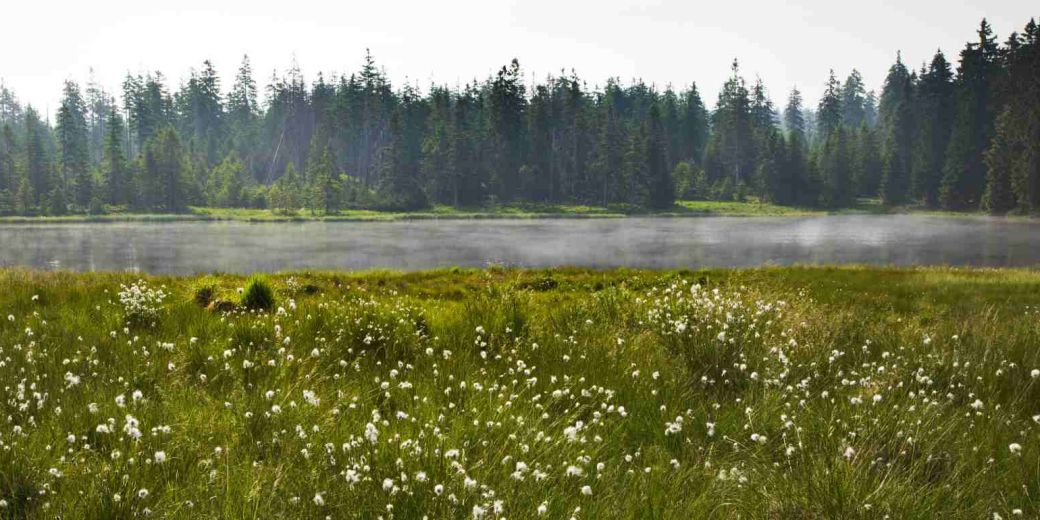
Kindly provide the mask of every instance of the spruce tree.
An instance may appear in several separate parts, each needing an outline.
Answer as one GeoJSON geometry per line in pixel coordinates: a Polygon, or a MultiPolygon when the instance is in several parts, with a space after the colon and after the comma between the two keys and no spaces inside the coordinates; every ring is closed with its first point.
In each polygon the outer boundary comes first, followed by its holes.
{"type": "Polygon", "coordinates": [[[818,107],[816,115],[817,119],[817,130],[819,138],[825,141],[829,138],[830,134],[843,124],[843,112],[841,83],[837,79],[832,69],[825,90],[818,107]]]}
{"type": "Polygon", "coordinates": [[[846,207],[852,202],[853,188],[853,163],[849,137],[844,125],[839,125],[829,136],[823,146],[820,158],[820,170],[823,182],[823,191],[821,195],[821,202],[824,206],[832,208],[846,207]]]}
{"type": "Polygon", "coordinates": [[[392,115],[390,123],[391,139],[383,151],[381,160],[382,164],[380,173],[381,179],[380,190],[387,208],[399,210],[411,210],[427,208],[429,202],[419,177],[419,169],[413,162],[408,159],[404,130],[399,110],[392,115]]]}
{"type": "Polygon", "coordinates": [[[41,198],[52,190],[52,183],[50,160],[47,151],[46,130],[35,109],[29,105],[25,112],[25,132],[23,152],[26,176],[30,190],[23,190],[26,194],[31,194],[32,200],[28,201],[34,206],[40,204],[41,198]]]}
{"type": "Polygon", "coordinates": [[[1014,193],[1015,203],[1019,212],[1034,213],[1040,210],[1040,30],[1034,20],[1030,20],[1021,35],[1012,35],[1004,51],[1005,75],[1001,82],[1000,96],[1006,103],[1000,114],[992,143],[984,156],[987,169],[987,194],[998,190],[1006,169],[1014,193]]]}
{"type": "Polygon", "coordinates": [[[713,129],[706,154],[705,170],[711,182],[730,186],[725,191],[735,190],[738,185],[746,183],[754,173],[756,155],[751,112],[751,103],[744,79],[740,76],[738,63],[735,59],[732,68],[732,75],[725,83],[720,91],[716,109],[713,115],[713,129]]]}
{"type": "Polygon", "coordinates": [[[675,204],[675,186],[666,161],[666,137],[659,105],[655,103],[651,105],[648,113],[645,156],[649,198],[648,204],[652,209],[669,209],[675,204]]]}
{"type": "Polygon", "coordinates": [[[708,113],[698,91],[695,82],[681,95],[680,115],[679,160],[690,161],[698,165],[702,163],[704,151],[709,132],[708,113]]]}
{"type": "Polygon", "coordinates": [[[144,156],[144,194],[145,202],[150,208],[172,212],[180,212],[187,208],[187,195],[189,162],[180,138],[172,127],[164,127],[147,143],[144,156]]]}
{"type": "Polygon", "coordinates": [[[72,182],[87,182],[90,165],[88,146],[88,139],[86,119],[86,106],[77,84],[67,80],[64,85],[63,95],[57,116],[57,125],[56,129],[59,155],[59,172],[63,187],[69,187],[72,182]]]}
{"type": "Polygon", "coordinates": [[[842,121],[846,128],[852,130],[858,129],[867,118],[866,97],[866,91],[861,73],[854,68],[843,85],[841,95],[842,121]]]}
{"type": "Polygon", "coordinates": [[[129,169],[124,149],[124,123],[118,113],[113,112],[109,115],[103,149],[102,166],[103,188],[106,203],[117,205],[124,205],[132,203],[133,192],[129,176],[129,169]]]}
{"type": "Polygon", "coordinates": [[[313,152],[318,157],[308,160],[308,175],[311,185],[311,192],[312,210],[327,215],[333,215],[339,212],[341,201],[341,186],[338,177],[335,173],[331,153],[328,146],[322,146],[313,152]]]}
{"type": "Polygon", "coordinates": [[[940,190],[940,202],[944,208],[958,210],[978,208],[985,183],[985,166],[983,162],[983,152],[990,142],[993,131],[992,92],[998,68],[998,48],[988,22],[983,19],[977,34],[977,42],[969,43],[961,53],[954,96],[954,115],[952,132],[947,150],[940,190]]]}
{"type": "Polygon", "coordinates": [[[939,190],[945,156],[949,143],[953,112],[953,74],[948,63],[941,51],[935,54],[927,70],[921,75],[916,94],[917,110],[917,127],[914,140],[911,177],[913,197],[929,207],[938,206],[939,190]]]}
{"type": "Polygon", "coordinates": [[[987,170],[987,181],[985,190],[983,194],[981,208],[986,211],[995,214],[1003,214],[1013,209],[1016,204],[1012,183],[1013,158],[1007,132],[1005,130],[1006,126],[1011,124],[1010,112],[1003,112],[997,123],[997,132],[991,146],[984,154],[984,159],[987,170]]]}
{"type": "Polygon", "coordinates": [[[880,195],[883,202],[890,205],[902,204],[909,199],[910,178],[913,138],[913,86],[911,76],[898,55],[896,62],[889,70],[881,97],[880,112],[882,175],[880,185],[880,195]]]}

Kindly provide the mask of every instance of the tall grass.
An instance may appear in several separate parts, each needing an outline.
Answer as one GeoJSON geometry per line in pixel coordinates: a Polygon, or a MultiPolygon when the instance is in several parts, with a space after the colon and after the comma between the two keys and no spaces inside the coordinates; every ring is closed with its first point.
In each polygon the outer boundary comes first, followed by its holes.
{"type": "Polygon", "coordinates": [[[300,273],[267,277],[273,303],[268,311],[209,303],[238,301],[242,277],[148,278],[141,284],[132,276],[0,270],[0,518],[326,518],[729,518],[1010,518],[1040,515],[1040,306],[1040,272],[1004,270],[778,268],[704,272],[452,270],[417,273],[300,273]],[[128,302],[121,294],[135,285],[165,292],[154,314],[128,302]]]}

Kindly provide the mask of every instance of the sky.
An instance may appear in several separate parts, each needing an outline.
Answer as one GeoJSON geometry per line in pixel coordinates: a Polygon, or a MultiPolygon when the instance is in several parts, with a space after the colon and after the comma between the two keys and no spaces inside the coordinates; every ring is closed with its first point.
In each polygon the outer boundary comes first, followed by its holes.
{"type": "Polygon", "coordinates": [[[9,2],[0,25],[0,78],[25,101],[53,115],[65,78],[84,83],[92,71],[98,83],[116,92],[127,72],[163,71],[174,88],[207,58],[213,61],[227,91],[243,55],[249,54],[258,83],[265,85],[274,71],[284,71],[295,58],[309,82],[320,70],[327,75],[358,70],[367,47],[395,84],[407,81],[424,88],[431,83],[454,85],[485,78],[516,56],[529,79],[543,80],[547,74],[573,69],[594,88],[609,77],[638,78],[662,88],[670,84],[678,88],[695,81],[711,107],[735,57],[749,82],[760,76],[778,106],[795,85],[814,106],[832,68],[842,80],[855,67],[862,73],[870,89],[878,89],[899,50],[907,63],[918,66],[941,48],[952,62],[985,16],[1001,40],[1040,13],[1036,3],[1024,0],[881,0],[854,2],[831,0],[716,1],[674,0],[404,0],[393,1],[239,0],[117,0],[85,1],[32,0],[9,2]]]}

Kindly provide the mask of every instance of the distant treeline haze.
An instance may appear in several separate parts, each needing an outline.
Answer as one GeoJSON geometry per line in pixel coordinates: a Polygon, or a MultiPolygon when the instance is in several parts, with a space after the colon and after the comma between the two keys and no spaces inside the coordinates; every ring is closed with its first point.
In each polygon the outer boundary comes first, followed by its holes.
{"type": "Polygon", "coordinates": [[[0,85],[0,214],[41,215],[119,210],[177,212],[192,206],[268,208],[289,213],[305,208],[324,214],[346,208],[419,209],[434,204],[468,207],[510,203],[573,203],[666,209],[680,199],[739,200],[752,195],[777,204],[837,208],[852,205],[857,197],[878,197],[889,205],[917,204],[942,209],[1033,212],[1040,210],[1040,46],[1034,20],[1000,44],[985,20],[960,54],[956,70],[941,51],[917,70],[897,57],[877,97],[855,70],[842,82],[831,72],[821,101],[808,108],[797,90],[791,91],[782,110],[772,103],[762,82],[747,85],[736,62],[712,109],[706,106],[695,84],[678,91],[612,79],[592,90],[576,74],[555,76],[529,86],[516,59],[489,78],[453,88],[434,85],[424,94],[409,84],[395,89],[369,54],[358,73],[308,82],[295,64],[260,93],[247,57],[228,92],[208,60],[173,92],[161,72],[125,77],[120,98],[91,81],[84,89],[68,80],[53,124],[0,85]]]}

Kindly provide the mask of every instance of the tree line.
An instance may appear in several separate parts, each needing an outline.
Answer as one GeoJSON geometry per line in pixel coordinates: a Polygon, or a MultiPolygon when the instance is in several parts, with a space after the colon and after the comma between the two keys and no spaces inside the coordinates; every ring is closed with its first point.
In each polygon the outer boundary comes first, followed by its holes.
{"type": "Polygon", "coordinates": [[[761,80],[748,84],[735,61],[712,109],[705,104],[696,85],[660,89],[636,80],[625,86],[616,77],[591,90],[575,73],[554,75],[528,86],[516,59],[489,78],[454,88],[432,84],[425,93],[409,83],[396,89],[368,53],[359,72],[328,79],[321,73],[309,84],[296,64],[272,78],[262,94],[246,56],[229,91],[225,92],[213,64],[207,60],[173,91],[162,72],[126,76],[118,97],[91,79],[85,88],[66,80],[54,123],[0,84],[0,214],[51,215],[119,210],[177,212],[192,206],[267,208],[291,214],[305,208],[329,214],[348,208],[411,210],[437,205],[471,207],[512,203],[574,203],[668,209],[677,199],[741,200],[752,197],[778,204],[834,208],[849,207],[862,197],[879,197],[884,204],[963,210],[1034,213],[1040,209],[1040,48],[1035,20],[1000,44],[985,19],[960,53],[956,69],[941,51],[919,68],[908,66],[898,54],[877,96],[855,69],[843,82],[831,72],[819,103],[808,107],[797,88],[791,91],[782,110],[774,104],[761,80]]]}

